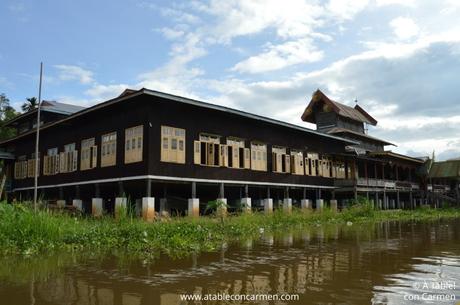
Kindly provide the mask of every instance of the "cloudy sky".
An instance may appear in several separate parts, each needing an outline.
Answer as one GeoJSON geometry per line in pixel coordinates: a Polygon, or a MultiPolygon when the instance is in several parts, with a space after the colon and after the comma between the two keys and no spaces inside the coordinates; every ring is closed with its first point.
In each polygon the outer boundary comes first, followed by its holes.
{"type": "Polygon", "coordinates": [[[377,127],[370,130],[371,134],[397,144],[392,150],[413,155],[429,155],[434,149],[438,159],[460,157],[460,0],[335,0],[325,1],[303,0],[253,0],[165,1],[117,0],[106,1],[68,0],[19,1],[5,0],[0,3],[0,90],[18,107],[26,97],[37,96],[39,61],[45,62],[44,98],[84,105],[90,105],[118,95],[124,88],[147,88],[177,94],[248,111],[314,128],[300,120],[301,113],[310,100],[312,92],[318,88],[334,99],[353,106],[355,99],[379,121],[377,127]]]}

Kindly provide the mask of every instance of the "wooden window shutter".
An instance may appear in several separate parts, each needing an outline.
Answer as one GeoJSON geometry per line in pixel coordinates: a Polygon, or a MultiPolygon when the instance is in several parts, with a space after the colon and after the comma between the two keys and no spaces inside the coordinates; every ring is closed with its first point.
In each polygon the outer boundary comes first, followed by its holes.
{"type": "Polygon", "coordinates": [[[179,138],[178,143],[178,162],[183,164],[184,162],[185,164],[185,140],[183,138],[179,138]]]}
{"type": "Polygon", "coordinates": [[[286,173],[290,173],[291,171],[291,157],[288,155],[284,155],[287,157],[283,160],[285,160],[286,173]]]}
{"type": "Polygon", "coordinates": [[[48,161],[48,156],[44,156],[43,161],[44,159],[43,169],[43,173],[44,175],[48,175],[48,169],[47,171],[48,161]]]}
{"type": "Polygon", "coordinates": [[[250,169],[251,167],[251,156],[250,149],[248,148],[244,148],[244,168],[246,169],[250,169]]]}
{"type": "Polygon", "coordinates": [[[93,145],[95,146],[91,146],[91,151],[90,149],[91,155],[90,164],[90,168],[94,168],[97,167],[97,146],[93,145]]]}
{"type": "Polygon", "coordinates": [[[194,164],[201,164],[201,142],[199,141],[194,141],[194,164]]]}
{"type": "Polygon", "coordinates": [[[278,160],[277,156],[277,153],[273,152],[272,153],[272,171],[274,172],[278,172],[278,167],[277,164],[278,166],[277,158],[278,160]]]}
{"type": "Polygon", "coordinates": [[[78,156],[78,150],[77,152],[76,150],[72,152],[72,171],[76,171],[77,170],[78,156]]]}
{"type": "Polygon", "coordinates": [[[236,146],[234,146],[230,148],[232,151],[232,167],[236,168],[240,168],[240,148],[236,146]]]}
{"type": "Polygon", "coordinates": [[[223,144],[219,144],[219,166],[228,167],[228,149],[227,145],[223,144]]]}
{"type": "Polygon", "coordinates": [[[58,155],[60,156],[59,167],[59,171],[62,173],[66,172],[66,164],[65,160],[66,158],[65,157],[66,153],[62,152],[58,155]]]}
{"type": "Polygon", "coordinates": [[[30,177],[34,177],[32,171],[32,164],[33,160],[31,159],[27,161],[28,163],[28,167],[27,176],[30,177]]]}

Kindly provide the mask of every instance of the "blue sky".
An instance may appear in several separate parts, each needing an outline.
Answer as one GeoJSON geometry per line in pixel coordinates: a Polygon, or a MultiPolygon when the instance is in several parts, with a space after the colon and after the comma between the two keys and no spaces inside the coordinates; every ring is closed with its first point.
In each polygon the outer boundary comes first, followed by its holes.
{"type": "Polygon", "coordinates": [[[313,91],[319,88],[334,99],[352,105],[355,99],[379,121],[377,127],[370,130],[371,134],[397,144],[392,150],[413,155],[429,155],[434,149],[439,159],[460,157],[460,2],[455,0],[424,1],[408,0],[296,0],[280,1],[276,0],[142,1],[129,0],[121,1],[5,1],[0,2],[0,92],[5,93],[17,108],[28,97],[37,95],[39,62],[43,60],[45,67],[43,98],[88,106],[118,95],[123,89],[144,87],[199,99],[248,111],[306,126],[314,127],[301,121],[300,116],[313,91]]]}

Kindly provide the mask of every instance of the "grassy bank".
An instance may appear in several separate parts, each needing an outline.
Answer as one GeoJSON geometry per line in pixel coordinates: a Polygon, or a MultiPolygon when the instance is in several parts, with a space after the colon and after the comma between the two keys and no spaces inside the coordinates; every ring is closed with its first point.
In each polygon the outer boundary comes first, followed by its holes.
{"type": "Polygon", "coordinates": [[[95,219],[88,217],[76,217],[64,213],[41,210],[35,212],[27,206],[0,204],[0,248],[3,254],[13,254],[32,255],[57,250],[70,250],[74,251],[89,250],[121,250],[144,256],[156,255],[161,252],[172,256],[188,254],[192,252],[213,251],[220,247],[223,242],[231,242],[252,236],[256,237],[262,232],[274,232],[300,226],[318,226],[330,224],[373,222],[389,220],[428,220],[460,217],[460,209],[420,209],[412,211],[375,211],[369,204],[358,205],[339,213],[328,210],[321,212],[303,212],[296,209],[289,215],[277,210],[271,215],[256,213],[227,217],[223,223],[213,217],[201,217],[197,219],[183,218],[175,218],[147,224],[141,220],[127,216],[117,220],[110,217],[95,219]]]}

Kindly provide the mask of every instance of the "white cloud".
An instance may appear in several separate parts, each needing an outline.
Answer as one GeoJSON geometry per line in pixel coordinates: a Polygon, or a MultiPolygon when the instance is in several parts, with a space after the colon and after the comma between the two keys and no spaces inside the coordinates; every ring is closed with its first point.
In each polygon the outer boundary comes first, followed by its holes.
{"type": "Polygon", "coordinates": [[[78,66],[72,65],[55,65],[54,67],[59,70],[58,71],[58,77],[60,80],[67,81],[76,80],[80,82],[82,84],[90,84],[94,82],[93,76],[93,72],[84,69],[78,66]]]}
{"type": "Polygon", "coordinates": [[[89,89],[85,91],[85,94],[90,96],[92,98],[90,102],[90,103],[97,102],[95,101],[100,102],[107,99],[113,98],[120,94],[126,89],[130,87],[129,85],[125,84],[118,84],[108,85],[96,84],[89,89]]]}
{"type": "Polygon", "coordinates": [[[183,36],[184,35],[184,31],[180,30],[178,30],[166,27],[164,27],[160,29],[157,30],[162,33],[164,37],[170,40],[174,40],[179,38],[183,36]]]}
{"type": "Polygon", "coordinates": [[[377,7],[378,6],[397,5],[411,7],[415,7],[416,5],[416,1],[414,0],[376,0],[377,7]]]}
{"type": "Polygon", "coordinates": [[[323,52],[318,50],[312,45],[312,41],[307,38],[294,41],[289,41],[285,43],[277,45],[269,45],[263,53],[250,57],[245,60],[238,63],[231,69],[234,71],[252,73],[258,73],[277,70],[296,64],[313,62],[321,60],[323,56],[323,52]]]}
{"type": "Polygon", "coordinates": [[[395,34],[399,39],[404,40],[411,38],[415,36],[419,33],[419,28],[415,22],[410,18],[404,17],[399,17],[390,21],[390,26],[392,27],[395,34]]]}
{"type": "MultiPolygon", "coordinates": [[[[323,69],[305,73],[299,73],[285,80],[247,83],[237,80],[222,82],[221,92],[217,99],[220,103],[233,104],[237,108],[256,113],[311,127],[300,120],[300,116],[309,99],[310,94],[319,87],[332,98],[350,105],[358,98],[360,105],[379,120],[379,125],[371,130],[371,134],[399,145],[393,150],[404,153],[414,150],[424,154],[429,154],[435,146],[439,153],[446,151],[460,151],[460,143],[455,141],[458,137],[458,126],[460,122],[460,107],[455,98],[460,95],[460,88],[455,85],[457,71],[460,69],[460,60],[457,51],[460,46],[460,41],[439,41],[433,38],[431,42],[415,43],[410,52],[402,52],[398,57],[396,53],[386,57],[385,52],[377,50],[367,51],[338,61],[323,69]],[[436,74],[436,78],[431,77],[436,74]]],[[[213,87],[219,87],[218,83],[214,82],[213,87]]]]}
{"type": "Polygon", "coordinates": [[[330,0],[327,6],[329,11],[332,15],[340,18],[346,20],[353,19],[357,13],[361,12],[370,2],[367,0],[330,0]]]}

